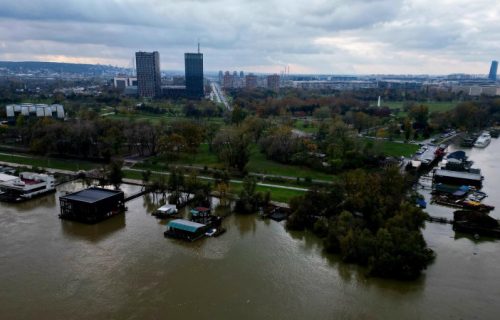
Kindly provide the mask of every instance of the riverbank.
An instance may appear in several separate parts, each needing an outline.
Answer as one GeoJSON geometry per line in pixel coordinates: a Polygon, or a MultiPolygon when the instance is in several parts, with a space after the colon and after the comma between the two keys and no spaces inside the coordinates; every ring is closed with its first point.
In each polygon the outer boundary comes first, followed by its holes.
{"type": "MultiPolygon", "coordinates": [[[[17,155],[6,155],[2,158],[0,154],[0,165],[16,167],[24,167],[30,169],[37,168],[46,170],[52,173],[59,173],[69,175],[76,175],[84,170],[72,170],[76,168],[80,168],[80,164],[54,160],[34,160],[30,157],[17,155]],[[1,159],[6,159],[10,161],[1,161],[1,159]]],[[[257,191],[264,192],[270,192],[272,200],[283,203],[287,203],[292,198],[296,196],[301,195],[307,192],[308,188],[301,186],[288,185],[272,183],[257,182],[257,191]]],[[[143,184],[142,180],[142,173],[147,170],[128,168],[124,168],[123,172],[126,179],[135,184],[143,184]]],[[[237,194],[241,190],[242,180],[234,179],[230,179],[230,192],[237,194]]],[[[163,175],[168,176],[170,173],[166,171],[153,171],[151,176],[156,177],[163,175]]],[[[207,176],[199,176],[199,180],[214,181],[214,178],[207,176]]],[[[91,166],[86,167],[89,170],[96,168],[91,166]]]]}
{"type": "MultiPolygon", "coordinates": [[[[164,317],[190,319],[361,319],[428,319],[459,318],[497,319],[500,293],[494,280],[500,271],[500,257],[496,254],[499,241],[479,241],[466,237],[456,237],[450,226],[429,223],[423,234],[429,245],[437,254],[436,260],[417,281],[403,282],[365,277],[363,268],[344,263],[337,256],[325,254],[320,240],[308,232],[287,232],[282,223],[260,219],[255,215],[231,215],[222,222],[227,231],[223,236],[189,243],[164,238],[165,222],[156,219],[148,213],[156,206],[144,197],[127,202],[128,210],[125,214],[91,226],[58,219],[58,195],[62,192],[78,190],[84,187],[78,181],[59,186],[58,193],[18,205],[0,204],[0,241],[3,249],[0,255],[0,281],[4,289],[0,292],[0,319],[69,318],[73,319],[118,318],[159,318],[164,317]]],[[[141,187],[127,185],[123,188],[127,196],[141,187]]]]}

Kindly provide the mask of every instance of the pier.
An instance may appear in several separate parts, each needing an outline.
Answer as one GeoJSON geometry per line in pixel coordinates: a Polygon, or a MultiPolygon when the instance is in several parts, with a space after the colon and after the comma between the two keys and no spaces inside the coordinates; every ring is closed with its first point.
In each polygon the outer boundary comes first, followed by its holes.
{"type": "Polygon", "coordinates": [[[425,219],[429,222],[445,224],[452,224],[455,222],[451,219],[448,219],[444,217],[439,217],[429,216],[425,219]]]}
{"type": "Polygon", "coordinates": [[[129,201],[133,200],[146,194],[150,192],[149,190],[143,190],[135,194],[129,196],[125,198],[124,199],[124,203],[128,202],[129,201]]]}

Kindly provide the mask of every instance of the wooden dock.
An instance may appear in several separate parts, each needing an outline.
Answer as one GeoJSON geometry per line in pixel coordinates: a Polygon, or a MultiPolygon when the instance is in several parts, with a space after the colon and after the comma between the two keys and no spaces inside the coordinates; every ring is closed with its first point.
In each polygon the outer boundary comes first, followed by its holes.
{"type": "Polygon", "coordinates": [[[150,192],[147,190],[141,190],[141,191],[137,193],[125,198],[124,201],[125,203],[132,200],[142,196],[150,192]]]}
{"type": "Polygon", "coordinates": [[[454,221],[452,219],[448,219],[443,217],[438,217],[428,216],[426,219],[427,221],[436,223],[447,224],[453,224],[454,221]]]}

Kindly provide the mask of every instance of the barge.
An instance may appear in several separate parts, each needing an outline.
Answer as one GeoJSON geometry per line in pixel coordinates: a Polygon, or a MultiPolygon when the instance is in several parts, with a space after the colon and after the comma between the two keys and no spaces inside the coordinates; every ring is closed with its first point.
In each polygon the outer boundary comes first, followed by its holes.
{"type": "Polygon", "coordinates": [[[11,202],[22,202],[36,197],[55,192],[56,190],[54,177],[50,175],[27,172],[23,172],[15,179],[10,179],[1,183],[0,184],[0,201],[11,202]]]}
{"type": "Polygon", "coordinates": [[[454,208],[474,210],[480,212],[488,212],[493,211],[495,207],[490,205],[484,204],[480,202],[467,199],[457,199],[451,196],[439,195],[441,196],[436,196],[432,198],[432,202],[441,205],[454,208]]]}
{"type": "Polygon", "coordinates": [[[480,188],[482,186],[482,182],[484,178],[481,174],[479,169],[471,169],[468,171],[459,171],[444,169],[435,169],[433,177],[435,183],[439,183],[455,185],[467,185],[476,187],[480,188]]]}

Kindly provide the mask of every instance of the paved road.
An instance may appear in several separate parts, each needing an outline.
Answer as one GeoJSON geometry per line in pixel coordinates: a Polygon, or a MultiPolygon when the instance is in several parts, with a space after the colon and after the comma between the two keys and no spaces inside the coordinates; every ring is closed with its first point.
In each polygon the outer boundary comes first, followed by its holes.
{"type": "Polygon", "coordinates": [[[224,93],[219,84],[215,82],[211,82],[212,91],[214,92],[216,96],[216,100],[223,103],[225,107],[228,111],[232,111],[232,107],[227,100],[224,93]]]}

